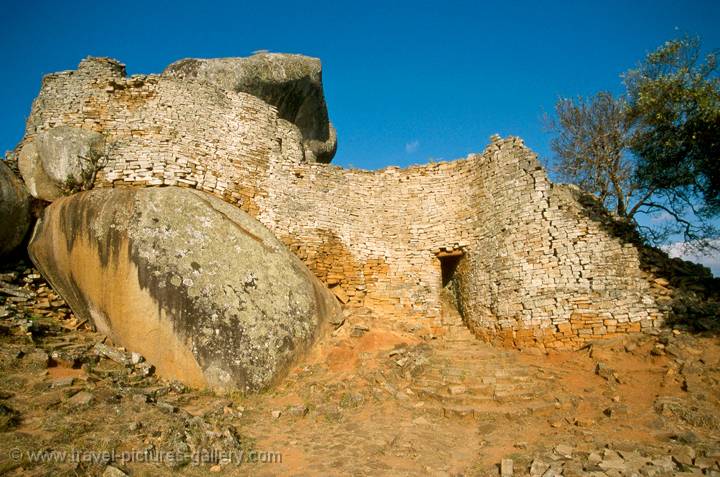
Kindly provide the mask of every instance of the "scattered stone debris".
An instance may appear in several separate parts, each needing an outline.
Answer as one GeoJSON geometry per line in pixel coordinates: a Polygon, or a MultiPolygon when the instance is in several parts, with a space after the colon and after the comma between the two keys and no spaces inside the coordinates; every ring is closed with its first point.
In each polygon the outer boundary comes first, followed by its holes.
{"type": "Polygon", "coordinates": [[[309,411],[309,408],[305,405],[296,405],[294,406],[290,406],[288,409],[289,414],[290,414],[296,417],[303,417],[307,415],[309,411]]]}
{"type": "Polygon", "coordinates": [[[95,352],[99,355],[110,359],[115,362],[124,366],[132,366],[132,359],[129,355],[129,353],[124,352],[124,350],[114,348],[101,343],[97,343],[94,348],[95,352]]]}
{"type": "MultiPolygon", "coordinates": [[[[199,392],[178,382],[161,380],[142,356],[119,347],[79,322],[29,265],[23,263],[6,281],[35,295],[30,301],[9,294],[0,298],[0,393],[0,469],[12,468],[40,474],[145,475],[214,473],[232,475],[235,468],[221,456],[255,447],[257,438],[281,443],[282,449],[297,449],[316,468],[330,474],[340,464],[343,473],[389,474],[394,467],[367,467],[369,462],[400,462],[421,474],[439,475],[588,476],[592,477],[701,475],[720,477],[720,448],[715,437],[719,428],[720,361],[714,347],[683,328],[593,343],[588,353],[570,355],[586,360],[585,377],[552,362],[562,355],[509,352],[477,341],[459,321],[451,323],[441,337],[389,345],[375,352],[362,348],[382,333],[382,324],[369,315],[347,315],[345,324],[328,337],[329,349],[354,349],[357,366],[333,376],[327,365],[343,366],[352,359],[341,353],[335,361],[306,363],[293,372],[281,389],[250,399],[199,392]],[[13,447],[29,450],[63,441],[81,449],[107,441],[106,446],[160,453],[170,451],[184,457],[200,450],[216,450],[199,469],[189,458],[138,465],[99,459],[95,463],[59,465],[12,463],[2,459],[13,447]],[[641,409],[625,389],[633,384],[634,376],[623,360],[651,361],[660,391],[648,399],[649,407],[641,409]],[[443,466],[425,456],[446,455],[446,459],[465,448],[467,460],[443,466]],[[620,442],[631,426],[644,426],[646,442],[620,442]],[[573,392],[564,381],[569,374],[585,383],[573,392]],[[26,437],[25,430],[35,426],[50,439],[26,437]],[[483,448],[495,445],[495,461],[483,461],[483,448]],[[366,327],[363,339],[352,338],[352,328],[358,324],[366,327]],[[336,464],[345,456],[356,456],[356,463],[336,464]],[[649,424],[638,424],[634,419],[644,412],[649,424]],[[658,343],[663,345],[664,355],[652,354],[658,343]]],[[[239,467],[243,473],[260,469],[239,467]]]]}
{"type": "Polygon", "coordinates": [[[501,472],[500,470],[501,477],[513,477],[513,470],[514,464],[512,459],[503,459],[501,462],[500,466],[501,472]]]}
{"type": "Polygon", "coordinates": [[[600,376],[606,380],[611,383],[616,383],[620,382],[614,370],[604,363],[598,362],[596,368],[596,374],[600,376]]]}
{"type": "Polygon", "coordinates": [[[129,475],[116,467],[112,466],[107,466],[104,471],[102,475],[102,477],[126,477],[129,475]]]}
{"type": "Polygon", "coordinates": [[[652,476],[703,475],[720,476],[720,447],[704,450],[702,457],[697,455],[695,450],[688,446],[678,446],[668,449],[664,454],[662,449],[647,447],[640,444],[633,446],[628,446],[628,450],[609,448],[593,448],[584,445],[581,451],[568,446],[559,453],[557,445],[552,451],[538,452],[528,465],[519,466],[511,458],[502,459],[499,465],[501,477],[516,475],[529,475],[533,477],[562,476],[566,477],[577,476],[610,477],[652,476]],[[566,450],[573,450],[572,455],[566,450]]]}
{"type": "Polygon", "coordinates": [[[7,405],[0,402],[0,432],[6,432],[10,430],[19,424],[20,420],[20,416],[18,412],[7,405]]]}
{"type": "Polygon", "coordinates": [[[370,329],[367,325],[361,324],[354,324],[351,331],[351,336],[354,337],[360,337],[370,330],[370,329]]]}
{"type": "Polygon", "coordinates": [[[86,406],[93,402],[95,396],[91,393],[85,391],[81,391],[73,395],[69,400],[68,398],[68,403],[74,406],[86,406]]]}

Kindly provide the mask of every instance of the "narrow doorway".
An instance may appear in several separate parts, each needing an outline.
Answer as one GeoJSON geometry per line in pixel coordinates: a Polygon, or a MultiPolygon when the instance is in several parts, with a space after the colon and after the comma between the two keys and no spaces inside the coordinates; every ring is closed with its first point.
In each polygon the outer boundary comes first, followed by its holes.
{"type": "Polygon", "coordinates": [[[442,280],[442,284],[443,288],[444,288],[451,284],[454,278],[455,272],[462,256],[462,253],[452,255],[438,255],[438,259],[440,260],[442,280]]]}
{"type": "Polygon", "coordinates": [[[454,249],[450,251],[442,251],[436,254],[440,263],[442,291],[441,293],[451,300],[456,309],[460,310],[460,299],[458,278],[456,272],[463,257],[463,251],[459,249],[454,249]]]}

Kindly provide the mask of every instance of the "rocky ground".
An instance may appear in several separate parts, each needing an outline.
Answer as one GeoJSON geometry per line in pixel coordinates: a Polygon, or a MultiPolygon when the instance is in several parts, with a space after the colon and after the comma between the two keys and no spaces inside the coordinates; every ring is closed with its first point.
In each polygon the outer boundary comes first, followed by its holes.
{"type": "Polygon", "coordinates": [[[256,396],[214,395],[160,379],[142,356],[122,350],[78,320],[29,264],[21,261],[0,270],[0,475],[33,475],[296,475],[645,476],[720,475],[720,339],[715,335],[693,334],[679,327],[652,335],[627,336],[595,343],[578,352],[515,351],[494,348],[472,338],[451,306],[445,307],[446,334],[435,337],[421,336],[412,324],[391,324],[362,310],[349,315],[277,389],[256,396]]]}

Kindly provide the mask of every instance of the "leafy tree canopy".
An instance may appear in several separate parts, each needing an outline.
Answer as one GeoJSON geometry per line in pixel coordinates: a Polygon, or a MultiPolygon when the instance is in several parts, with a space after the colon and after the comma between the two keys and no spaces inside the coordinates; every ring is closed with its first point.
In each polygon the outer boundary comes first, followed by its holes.
{"type": "Polygon", "coordinates": [[[682,190],[687,197],[699,199],[698,204],[704,208],[703,212],[716,214],[720,205],[720,98],[720,78],[718,74],[716,53],[707,54],[704,62],[700,61],[700,40],[687,38],[668,42],[656,51],[648,55],[645,61],[637,68],[626,73],[625,78],[629,101],[628,116],[635,126],[630,146],[638,159],[637,170],[638,179],[647,187],[659,191],[682,190]]]}
{"type": "Polygon", "coordinates": [[[635,224],[648,241],[658,245],[677,235],[697,249],[707,249],[719,235],[712,219],[720,213],[720,80],[715,52],[701,58],[701,42],[693,37],[668,42],[647,56],[640,66],[624,74],[626,93],[619,98],[603,91],[591,98],[560,99],[556,105],[554,118],[548,122],[555,135],[550,144],[556,156],[556,169],[563,179],[575,183],[588,192],[593,194],[610,210],[622,219],[635,224]],[[652,226],[640,225],[637,220],[638,213],[662,218],[652,226]]]}

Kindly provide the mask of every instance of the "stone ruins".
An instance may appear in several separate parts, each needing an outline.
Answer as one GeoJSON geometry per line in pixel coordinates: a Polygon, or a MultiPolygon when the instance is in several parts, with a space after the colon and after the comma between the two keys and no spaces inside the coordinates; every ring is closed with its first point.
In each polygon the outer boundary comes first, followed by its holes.
{"type": "Polygon", "coordinates": [[[20,170],[31,195],[49,201],[81,190],[126,187],[172,186],[202,190],[242,209],[267,227],[331,290],[345,309],[366,308],[379,316],[402,323],[430,336],[442,333],[441,304],[446,291],[469,328],[482,339],[510,346],[577,349],[589,340],[657,328],[672,315],[677,285],[654,258],[663,254],[642,246],[591,199],[572,186],[552,184],[536,157],[517,137],[493,137],[484,152],[458,160],[404,168],[390,167],[375,171],[346,169],[328,164],[336,150],[336,136],[323,99],[319,60],[299,56],[262,53],[246,59],[182,60],[158,75],[126,75],[124,65],[112,59],[88,57],[76,70],[46,75],[27,122],[26,132],[16,149],[20,170]]]}

